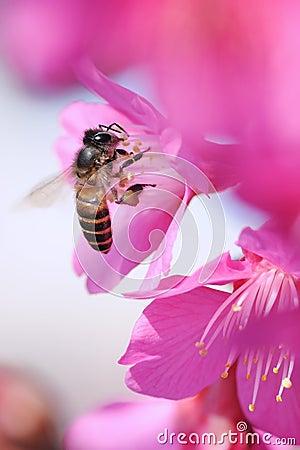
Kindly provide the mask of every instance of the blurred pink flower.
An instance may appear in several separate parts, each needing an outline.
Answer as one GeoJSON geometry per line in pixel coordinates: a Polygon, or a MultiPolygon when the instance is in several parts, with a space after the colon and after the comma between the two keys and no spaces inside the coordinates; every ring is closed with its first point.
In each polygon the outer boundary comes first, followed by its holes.
{"type": "MultiPolygon", "coordinates": [[[[246,433],[238,432],[237,424],[244,420],[237,398],[234,378],[232,378],[226,387],[219,381],[204,390],[195,397],[177,402],[156,399],[142,401],[114,403],[101,407],[79,418],[71,425],[64,438],[64,450],[120,450],[139,450],[143,449],[152,450],[161,448],[178,449],[183,445],[189,448],[207,449],[213,446],[213,437],[211,443],[206,433],[214,433],[217,439],[221,439],[222,433],[227,433],[231,430],[237,439],[236,443],[230,442],[225,435],[223,444],[219,443],[218,448],[229,450],[250,448],[246,443],[245,438],[246,433]],[[197,435],[200,439],[197,445],[197,435]]],[[[260,446],[253,446],[252,448],[265,448],[261,442],[260,446]]],[[[251,427],[245,431],[252,432],[251,427]]]]}
{"type": "Polygon", "coordinates": [[[127,67],[131,64],[147,60],[154,44],[153,38],[156,34],[157,20],[148,20],[152,17],[159,18],[159,12],[162,7],[163,1],[140,2],[135,0],[127,0],[126,4],[119,0],[112,0],[108,2],[103,0],[78,1],[66,0],[57,1],[47,0],[6,0],[1,3],[1,24],[0,28],[1,46],[6,59],[21,77],[34,88],[51,88],[68,84],[75,81],[72,67],[80,57],[88,55],[99,65],[104,72],[109,73],[127,67]]]}
{"type": "Polygon", "coordinates": [[[127,151],[133,150],[137,143],[142,150],[150,149],[152,156],[143,155],[140,166],[135,162],[133,171],[139,166],[139,177],[134,176],[135,182],[156,184],[156,188],[145,189],[140,198],[140,202],[135,208],[131,206],[110,204],[114,243],[109,253],[105,255],[90,248],[85,239],[80,238],[76,248],[75,267],[78,274],[86,273],[88,290],[94,293],[113,290],[118,283],[137,265],[152,254],[153,258],[145,278],[155,278],[168,273],[171,263],[173,246],[177,235],[179,224],[188,203],[195,192],[209,193],[210,187],[208,179],[195,167],[191,165],[187,166],[184,161],[173,159],[181,145],[180,136],[169,125],[167,121],[147,100],[109,80],[89,63],[84,62],[77,68],[77,76],[89,89],[102,96],[109,104],[76,102],[67,107],[62,113],[61,120],[66,134],[57,141],[56,150],[64,169],[73,163],[75,153],[81,148],[84,131],[89,128],[95,128],[100,123],[109,124],[117,121],[129,134],[127,151]],[[177,166],[188,174],[189,180],[185,180],[177,171],[177,166]]]}
{"type": "MultiPolygon", "coordinates": [[[[221,376],[225,380],[230,377],[233,364],[237,361],[237,382],[239,399],[244,413],[254,426],[280,436],[295,436],[300,442],[300,436],[298,424],[300,419],[300,392],[297,383],[300,369],[298,353],[292,349],[300,344],[295,341],[292,347],[283,344],[273,327],[271,344],[269,340],[268,328],[261,330],[259,345],[250,346],[251,336],[243,341],[243,335],[257,320],[270,315],[286,312],[299,311],[300,277],[300,259],[299,246],[292,235],[273,227],[275,223],[268,223],[256,232],[247,227],[242,233],[238,242],[245,256],[244,261],[235,262],[223,257],[220,266],[209,280],[208,284],[225,284],[233,281],[236,289],[231,293],[204,287],[195,287],[197,276],[176,278],[177,284],[170,290],[164,293],[147,307],[135,326],[129,346],[119,363],[133,365],[126,377],[127,385],[135,391],[153,396],[177,399],[188,397],[214,382],[221,376]],[[226,260],[229,264],[226,274],[226,260]]],[[[163,281],[164,284],[172,281],[171,277],[163,281]]]]}
{"type": "Polygon", "coordinates": [[[300,46],[300,4],[295,0],[288,2],[267,0],[263,2],[255,0],[250,3],[218,0],[191,0],[188,5],[170,0],[167,5],[169,12],[159,37],[161,44],[157,49],[156,77],[160,96],[171,122],[182,134],[187,146],[185,150],[186,157],[193,161],[198,158],[214,171],[212,180],[218,188],[217,180],[222,179],[223,173],[231,172],[234,181],[241,181],[238,191],[243,198],[289,222],[299,211],[300,179],[298,175],[300,170],[299,141],[300,90],[299,86],[300,70],[299,50],[300,46]],[[202,138],[236,142],[236,145],[224,145],[211,148],[199,145],[202,138]],[[193,150],[198,147],[198,154],[193,150]],[[213,166],[212,161],[219,162],[213,166]]]}

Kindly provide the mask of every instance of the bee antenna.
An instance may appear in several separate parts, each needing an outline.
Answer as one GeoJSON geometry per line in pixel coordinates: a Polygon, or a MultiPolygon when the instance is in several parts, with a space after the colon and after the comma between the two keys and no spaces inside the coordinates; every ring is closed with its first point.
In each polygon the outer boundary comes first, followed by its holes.
{"type": "Polygon", "coordinates": [[[124,133],[128,136],[129,136],[128,132],[120,125],[118,123],[114,122],[115,123],[112,123],[108,126],[100,124],[99,123],[99,128],[104,131],[107,131],[111,130],[118,133],[124,133]],[[115,127],[117,128],[114,128],[115,127]],[[105,130],[104,129],[105,127],[105,130]]]}

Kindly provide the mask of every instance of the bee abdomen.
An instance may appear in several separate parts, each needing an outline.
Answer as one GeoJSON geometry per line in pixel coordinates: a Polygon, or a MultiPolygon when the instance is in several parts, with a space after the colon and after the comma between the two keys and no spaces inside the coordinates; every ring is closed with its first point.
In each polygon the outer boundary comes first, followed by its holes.
{"type": "Polygon", "coordinates": [[[110,214],[106,202],[103,202],[99,205],[81,199],[77,199],[77,211],[81,227],[84,235],[91,247],[97,251],[100,251],[104,253],[108,253],[112,244],[112,236],[110,214]]]}

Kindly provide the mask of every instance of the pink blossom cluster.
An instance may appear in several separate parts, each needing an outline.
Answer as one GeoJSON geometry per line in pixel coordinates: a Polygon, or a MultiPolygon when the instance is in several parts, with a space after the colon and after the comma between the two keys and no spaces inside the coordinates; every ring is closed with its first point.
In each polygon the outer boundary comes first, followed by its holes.
{"type": "MultiPolygon", "coordinates": [[[[300,241],[300,125],[300,3],[295,0],[255,0],[250,2],[201,0],[149,2],[114,2],[106,8],[107,2],[97,2],[87,11],[81,3],[71,9],[65,0],[58,15],[61,20],[58,27],[69,38],[61,46],[58,32],[52,40],[51,22],[41,35],[51,46],[51,53],[35,52],[34,57],[43,58],[35,65],[20,57],[20,44],[9,40],[16,63],[29,78],[42,75],[40,81],[61,81],[67,77],[77,79],[105,101],[92,104],[75,102],[64,110],[61,119],[66,134],[57,141],[56,150],[64,168],[69,166],[81,145],[84,130],[102,124],[119,123],[128,131],[130,147],[140,142],[144,149],[151,148],[152,159],[145,156],[142,177],[150,173],[157,187],[142,193],[137,211],[125,206],[111,206],[112,221],[125,224],[126,233],[116,227],[114,245],[107,255],[94,253],[82,238],[78,241],[74,262],[76,273],[87,276],[87,287],[90,293],[111,292],[148,258],[153,257],[139,288],[122,290],[123,295],[153,299],[135,324],[128,347],[119,362],[130,367],[126,376],[126,385],[135,392],[164,399],[142,404],[113,405],[95,411],[76,422],[65,437],[66,450],[112,448],[149,449],[160,448],[152,435],[165,424],[176,430],[204,429],[214,416],[212,429],[219,433],[243,419],[254,429],[282,439],[290,437],[300,446],[300,363],[299,359],[300,241]],[[199,195],[206,196],[230,188],[243,200],[266,212],[270,219],[258,229],[244,228],[236,240],[243,257],[239,261],[223,251],[203,267],[195,267],[187,273],[170,273],[175,243],[180,231],[180,224],[192,201],[199,195]],[[144,98],[113,82],[94,66],[108,72],[135,62],[147,64],[157,94],[166,114],[166,118],[144,98]],[[112,427],[127,428],[130,438],[121,441],[109,434],[112,427]],[[72,35],[78,14],[84,19],[76,34],[72,35]],[[139,421],[145,433],[136,433],[130,426],[139,421]],[[66,14],[72,33],[64,29],[66,14]],[[160,231],[149,244],[149,238],[156,230],[160,231]],[[162,169],[162,159],[167,165],[167,175],[162,169]],[[217,411],[211,411],[211,403],[215,403],[217,411]]],[[[17,2],[6,4],[5,12],[10,20],[19,20],[24,27],[35,2],[27,0],[15,16],[12,12],[17,2]]],[[[49,8],[49,2],[41,2],[35,11],[39,24],[49,8]]],[[[251,448],[247,443],[232,448],[251,448]]],[[[56,18],[56,10],[51,8],[51,17],[56,18]]],[[[257,448],[269,448],[264,442],[257,448]]]]}

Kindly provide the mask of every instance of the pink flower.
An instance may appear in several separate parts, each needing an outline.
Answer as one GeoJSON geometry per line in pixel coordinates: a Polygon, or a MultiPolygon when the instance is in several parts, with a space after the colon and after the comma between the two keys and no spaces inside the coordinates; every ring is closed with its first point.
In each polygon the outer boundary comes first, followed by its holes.
{"type": "Polygon", "coordinates": [[[299,29],[300,3],[294,0],[288,2],[267,0],[263,2],[255,0],[250,3],[231,1],[190,0],[188,7],[180,2],[169,2],[170,11],[159,35],[161,44],[158,48],[156,71],[158,90],[171,122],[181,133],[189,144],[186,151],[190,160],[201,159],[203,169],[217,187],[224,174],[232,176],[232,183],[239,181],[238,191],[241,196],[255,205],[277,215],[281,220],[289,223],[299,211],[300,180],[298,175],[300,170],[299,137],[300,91],[299,87],[300,69],[299,49],[300,45],[300,33],[299,29]],[[217,146],[211,149],[200,145],[201,136],[211,140],[211,136],[233,141],[238,145],[217,146]],[[205,163],[213,173],[205,168],[205,163]]]}
{"type": "Polygon", "coordinates": [[[72,104],[63,111],[61,119],[66,134],[57,141],[56,150],[64,169],[71,165],[75,155],[81,146],[85,129],[97,127],[99,123],[108,125],[116,121],[130,134],[124,149],[135,152],[137,147],[142,151],[150,149],[151,157],[146,153],[138,164],[138,162],[126,169],[135,174],[131,184],[142,183],[155,184],[156,187],[145,188],[139,199],[139,204],[134,208],[128,205],[109,204],[114,240],[113,246],[107,255],[94,251],[81,235],[76,246],[75,268],[78,274],[86,273],[88,290],[94,293],[114,290],[120,281],[135,267],[151,255],[153,260],[148,265],[148,271],[146,275],[128,278],[136,288],[144,278],[151,281],[155,287],[163,274],[167,274],[171,266],[173,245],[177,235],[179,224],[188,203],[195,192],[207,192],[212,189],[207,179],[197,168],[174,156],[179,150],[181,143],[180,136],[169,125],[167,121],[147,100],[109,80],[85,60],[77,69],[77,77],[92,90],[105,99],[109,104],[76,102],[72,104]],[[180,171],[187,175],[188,179],[181,177],[180,171]]]}
{"type": "MultiPolygon", "coordinates": [[[[236,388],[233,377],[226,387],[219,381],[193,398],[176,402],[156,399],[108,404],[78,418],[71,426],[67,432],[64,439],[65,450],[116,450],[121,448],[125,450],[157,449],[162,447],[178,449],[185,445],[189,448],[208,449],[213,445],[215,439],[219,442],[218,447],[224,450],[244,449],[251,448],[246,443],[246,432],[253,432],[244,420],[236,395],[236,388]],[[231,441],[225,435],[221,444],[222,434],[227,432],[237,433],[230,438],[237,441],[231,441]],[[209,439],[208,433],[214,433],[209,439]]],[[[252,448],[265,448],[257,433],[255,444],[262,443],[252,448]]]]}
{"type": "Polygon", "coordinates": [[[189,280],[178,277],[172,291],[163,294],[146,308],[135,326],[129,346],[119,363],[133,365],[126,377],[128,386],[135,391],[154,396],[176,399],[188,397],[214,382],[220,377],[225,381],[230,378],[232,365],[237,361],[237,371],[236,375],[239,399],[244,413],[254,426],[280,436],[295,436],[300,442],[300,436],[298,424],[300,419],[300,394],[297,382],[300,369],[298,353],[293,350],[299,345],[295,341],[293,347],[284,344],[272,329],[272,343],[268,338],[268,328],[261,330],[260,341],[254,346],[249,344],[251,336],[243,341],[243,336],[257,320],[273,314],[295,311],[299,312],[300,262],[299,246],[293,236],[280,231],[268,223],[256,232],[248,228],[242,232],[238,242],[244,253],[246,260],[238,262],[229,261],[226,274],[226,257],[208,282],[212,284],[224,284],[235,281],[235,290],[231,293],[204,287],[195,287],[196,276],[189,280]]]}
{"type": "Polygon", "coordinates": [[[25,0],[21,1],[13,0],[1,3],[1,21],[0,32],[2,49],[7,60],[20,76],[34,88],[46,87],[51,88],[68,84],[75,81],[72,66],[83,56],[89,55],[101,68],[104,72],[108,73],[119,70],[130,65],[147,59],[154,44],[153,37],[156,33],[157,22],[148,18],[152,15],[156,18],[162,6],[162,1],[154,1],[141,3],[135,0],[129,0],[125,3],[119,0],[113,0],[109,2],[102,0],[79,0],[75,3],[71,0],[52,1],[48,0],[25,0]]]}

